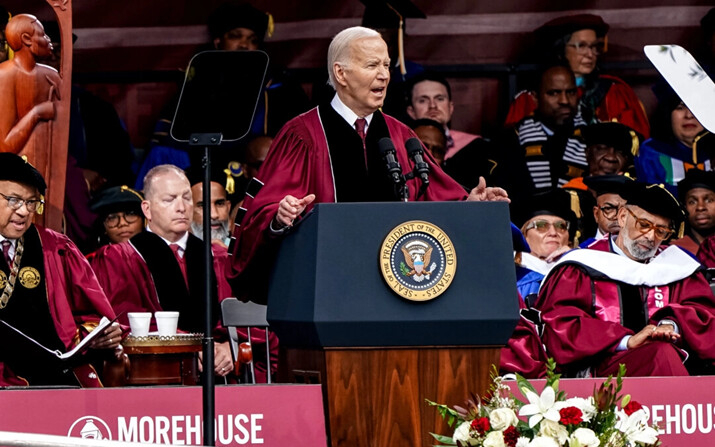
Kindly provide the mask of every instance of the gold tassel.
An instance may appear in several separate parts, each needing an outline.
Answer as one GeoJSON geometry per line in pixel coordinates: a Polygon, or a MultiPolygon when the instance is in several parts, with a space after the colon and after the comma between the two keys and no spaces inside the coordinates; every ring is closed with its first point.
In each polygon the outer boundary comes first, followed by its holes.
{"type": "Polygon", "coordinates": [[[222,171],[226,174],[227,179],[226,180],[226,181],[225,189],[228,195],[233,194],[235,190],[235,181],[232,174],[231,170],[227,168],[222,171]]]}
{"type": "Polygon", "coordinates": [[[692,154],[693,164],[696,165],[698,164],[697,155],[697,144],[702,137],[710,133],[706,131],[696,136],[693,142],[692,147],[692,154]]]}
{"type": "Polygon", "coordinates": [[[274,33],[275,25],[273,16],[269,13],[266,13],[268,17],[268,21],[266,35],[268,38],[272,37],[273,33],[274,33]]]}
{"type": "Polygon", "coordinates": [[[629,132],[631,136],[632,142],[631,152],[633,156],[637,156],[639,149],[639,141],[638,137],[634,131],[630,130],[629,132]]]}
{"type": "Polygon", "coordinates": [[[400,72],[403,77],[406,73],[405,61],[404,54],[404,21],[403,17],[393,6],[388,3],[385,4],[397,15],[399,19],[398,38],[398,57],[400,72]]]}
{"type": "Polygon", "coordinates": [[[36,214],[43,214],[44,208],[44,202],[45,198],[44,195],[40,195],[40,201],[37,206],[36,210],[36,214]]]}

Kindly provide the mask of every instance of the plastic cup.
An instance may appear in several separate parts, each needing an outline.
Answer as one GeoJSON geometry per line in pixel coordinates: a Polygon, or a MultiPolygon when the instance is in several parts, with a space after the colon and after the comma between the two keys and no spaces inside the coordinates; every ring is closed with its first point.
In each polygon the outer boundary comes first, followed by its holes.
{"type": "Polygon", "coordinates": [[[151,312],[129,312],[127,315],[128,317],[132,336],[147,336],[149,332],[149,329],[152,315],[151,312]]]}
{"type": "Polygon", "coordinates": [[[154,315],[156,319],[158,332],[160,336],[171,336],[176,335],[178,326],[179,312],[173,311],[157,311],[154,315]]]}

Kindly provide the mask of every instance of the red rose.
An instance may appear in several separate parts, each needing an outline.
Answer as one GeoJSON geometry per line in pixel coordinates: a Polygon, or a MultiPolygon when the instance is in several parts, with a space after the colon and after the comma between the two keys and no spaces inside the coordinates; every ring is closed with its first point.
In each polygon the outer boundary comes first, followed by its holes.
{"type": "Polygon", "coordinates": [[[490,426],[489,419],[486,417],[478,417],[472,421],[470,425],[471,429],[477,431],[481,435],[482,435],[492,428],[490,426]]]}
{"type": "Polygon", "coordinates": [[[581,410],[577,408],[572,406],[573,407],[567,407],[559,410],[560,418],[560,423],[564,425],[576,425],[582,423],[582,414],[581,410]]]}
{"type": "Polygon", "coordinates": [[[630,401],[623,409],[628,416],[629,416],[635,412],[642,409],[642,405],[639,403],[635,401],[630,401]]]}
{"type": "Polygon", "coordinates": [[[517,442],[520,435],[517,429],[513,426],[509,426],[508,428],[504,430],[503,435],[504,443],[509,447],[515,447],[517,442]]]}

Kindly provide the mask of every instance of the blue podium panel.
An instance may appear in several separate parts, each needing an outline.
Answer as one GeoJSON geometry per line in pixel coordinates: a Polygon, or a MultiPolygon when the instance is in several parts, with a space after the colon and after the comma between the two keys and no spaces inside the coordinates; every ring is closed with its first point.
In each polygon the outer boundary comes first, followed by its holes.
{"type": "MultiPolygon", "coordinates": [[[[268,319],[284,346],[306,348],[323,347],[468,346],[500,346],[506,344],[518,320],[518,312],[508,207],[506,203],[490,202],[415,202],[398,203],[319,204],[282,242],[272,275],[268,301],[268,319]],[[451,242],[441,255],[435,251],[425,270],[443,261],[455,260],[453,278],[446,290],[437,283],[425,288],[441,295],[426,301],[415,301],[402,297],[393,288],[409,294],[403,286],[393,280],[390,286],[381,272],[381,264],[391,259],[382,245],[392,235],[391,244],[410,229],[417,229],[416,224],[405,228],[400,224],[418,221],[429,224],[419,228],[436,227],[444,233],[434,232],[430,235],[444,243],[446,235],[451,242]]],[[[405,254],[399,250],[391,254],[398,275],[409,281],[405,254]]],[[[420,287],[421,283],[412,282],[413,286],[420,287]]]]}

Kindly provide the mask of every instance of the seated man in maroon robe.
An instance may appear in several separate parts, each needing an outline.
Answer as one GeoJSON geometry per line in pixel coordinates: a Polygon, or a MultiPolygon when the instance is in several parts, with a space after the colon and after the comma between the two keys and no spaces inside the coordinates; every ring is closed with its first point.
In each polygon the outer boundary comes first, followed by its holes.
{"type": "MultiPolygon", "coordinates": [[[[386,44],[376,31],[361,27],[353,27],[338,33],[332,41],[328,51],[329,84],[337,91],[330,104],[323,104],[289,121],[277,135],[254,182],[265,183],[259,194],[246,199],[244,206],[248,211],[242,219],[236,219],[241,225],[236,233],[236,242],[233,252],[231,277],[233,290],[237,296],[259,301],[265,300],[265,288],[276,241],[304,212],[309,211],[313,203],[334,202],[398,201],[395,189],[378,147],[378,141],[388,136],[395,145],[394,157],[404,171],[412,170],[414,164],[408,157],[404,142],[417,136],[404,124],[378,110],[384,102],[390,75],[390,60],[386,44]]],[[[442,171],[426,150],[423,156],[429,167],[429,187],[420,195],[420,178],[407,181],[409,200],[508,200],[505,191],[499,188],[487,188],[483,180],[468,196],[462,187],[442,171]]]]}
{"type": "MultiPolygon", "coordinates": [[[[189,232],[193,209],[191,186],[183,171],[172,165],[159,165],[149,171],[144,180],[145,199],[142,203],[142,210],[147,220],[147,231],[137,234],[126,242],[106,246],[97,251],[92,261],[92,266],[115,311],[122,312],[120,321],[127,322],[126,312],[180,311],[178,327],[181,331],[199,333],[204,331],[204,311],[203,242],[189,232]]],[[[215,373],[224,377],[234,369],[227,340],[215,345],[215,373]]],[[[218,324],[218,292],[215,287],[212,294],[215,301],[213,320],[218,324]]],[[[226,334],[219,331],[215,335],[224,341],[226,334]]],[[[213,274],[213,284],[218,284],[213,274]]]]}
{"type": "MultiPolygon", "coordinates": [[[[0,245],[3,249],[3,256],[0,260],[0,319],[52,350],[67,352],[96,327],[101,317],[114,318],[114,312],[84,256],[68,238],[51,230],[32,225],[34,213],[41,213],[46,184],[40,173],[24,159],[11,153],[0,153],[0,245]]],[[[83,365],[67,372],[61,364],[48,364],[47,360],[31,354],[18,345],[5,342],[0,350],[0,386],[17,385],[68,385],[101,386],[96,373],[89,365],[83,365]]],[[[112,350],[118,347],[123,335],[118,323],[113,323],[98,337],[91,341],[90,347],[97,350],[112,350]]]]}
{"type": "Polygon", "coordinates": [[[595,376],[606,376],[617,372],[620,364],[625,364],[628,376],[668,376],[710,372],[715,359],[715,300],[699,263],[678,247],[672,246],[660,251],[661,243],[671,237],[684,220],[684,214],[675,198],[661,186],[632,182],[622,193],[627,203],[618,210],[619,235],[599,240],[586,249],[572,251],[564,256],[545,279],[536,303],[545,324],[543,339],[548,353],[567,374],[574,375],[586,371],[595,376]]]}

